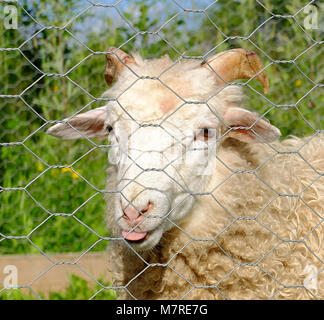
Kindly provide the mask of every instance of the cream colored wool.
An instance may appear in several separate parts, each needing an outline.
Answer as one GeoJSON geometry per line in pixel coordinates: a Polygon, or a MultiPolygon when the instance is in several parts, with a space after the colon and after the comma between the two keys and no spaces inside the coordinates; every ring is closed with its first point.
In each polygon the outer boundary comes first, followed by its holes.
{"type": "MultiPolygon", "coordinates": [[[[126,286],[128,290],[121,290],[121,298],[154,299],[225,299],[303,299],[324,298],[324,274],[323,270],[324,250],[324,228],[323,224],[324,208],[324,177],[319,175],[314,169],[324,174],[324,139],[322,134],[312,137],[303,138],[291,137],[283,142],[271,143],[272,148],[266,144],[246,144],[230,138],[223,140],[217,151],[218,163],[216,171],[202,187],[201,192],[212,192],[207,195],[196,196],[195,204],[185,219],[165,234],[157,247],[148,252],[134,252],[122,241],[110,241],[109,248],[111,260],[115,265],[116,285],[126,286]],[[308,267],[317,267],[317,288],[305,289],[304,282],[308,275],[308,267]],[[281,151],[296,151],[300,153],[277,153],[281,151]],[[233,173],[237,170],[249,170],[249,172],[233,173]]],[[[196,99],[202,101],[218,88],[207,70],[199,70],[194,61],[183,64],[177,64],[161,77],[165,84],[186,97],[189,93],[196,99]],[[193,77],[191,70],[196,68],[198,77],[193,77]]],[[[130,98],[137,94],[152,101],[152,109],[143,108],[143,100],[133,99],[133,106],[144,119],[147,115],[162,116],[164,101],[173,100],[177,103],[177,98],[158,82],[145,80],[120,97],[121,105],[127,105],[130,98]],[[158,95],[159,99],[160,108],[155,108],[154,101],[158,95]]],[[[240,89],[231,85],[219,93],[209,104],[221,115],[224,109],[242,104],[243,97],[240,89]]],[[[167,57],[146,63],[136,56],[138,66],[133,68],[137,74],[156,76],[172,64],[167,57]]],[[[127,88],[136,77],[126,69],[116,84],[106,93],[110,96],[117,96],[127,88]]],[[[121,230],[115,225],[112,193],[107,195],[108,229],[119,239],[121,230]]],[[[115,170],[112,166],[108,171],[107,190],[115,190],[115,170]]]]}
{"type": "MultiPolygon", "coordinates": [[[[212,195],[197,197],[196,203],[186,221],[175,227],[165,235],[159,247],[148,253],[138,253],[149,264],[159,263],[167,265],[149,267],[136,255],[123,244],[117,241],[109,246],[112,261],[116,261],[116,276],[119,280],[118,285],[126,285],[131,281],[127,288],[137,299],[178,299],[184,296],[189,299],[221,299],[225,297],[231,299],[303,299],[324,297],[324,272],[318,274],[318,290],[307,290],[302,286],[307,275],[303,270],[309,265],[315,266],[319,272],[323,268],[324,250],[324,228],[319,215],[323,217],[324,176],[319,177],[311,167],[324,171],[324,136],[317,136],[305,144],[300,153],[301,157],[296,154],[278,154],[266,162],[255,174],[249,173],[233,174],[229,180],[225,180],[232,173],[223,167],[217,181],[212,180],[207,190],[212,190],[218,185],[212,195]],[[214,288],[196,289],[192,286],[218,286],[214,288]],[[299,198],[285,195],[300,194],[299,198]],[[188,235],[194,238],[202,241],[192,241],[188,235]],[[223,207],[227,209],[233,216],[226,213],[223,207]],[[232,224],[235,218],[243,217],[232,224]],[[261,182],[256,176],[257,174],[265,183],[261,182]],[[307,165],[302,157],[311,165],[307,165]],[[184,229],[187,235],[179,229],[184,229]]],[[[219,149],[218,157],[234,170],[253,170],[275,153],[268,147],[261,144],[245,145],[236,144],[231,142],[219,149]]],[[[300,139],[294,137],[274,145],[280,150],[295,150],[310,138],[300,139]]],[[[108,171],[108,187],[112,186],[113,168],[108,171]]]]}

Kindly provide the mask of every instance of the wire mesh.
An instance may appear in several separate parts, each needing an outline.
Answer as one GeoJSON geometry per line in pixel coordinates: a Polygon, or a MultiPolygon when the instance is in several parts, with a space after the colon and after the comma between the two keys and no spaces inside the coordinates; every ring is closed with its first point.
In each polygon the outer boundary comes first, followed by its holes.
{"type": "MultiPolygon", "coordinates": [[[[307,298],[322,298],[303,282],[286,284],[285,277],[269,272],[263,264],[280,246],[301,245],[316,258],[316,277],[322,277],[323,265],[323,250],[314,250],[307,241],[314,231],[322,228],[323,212],[319,212],[303,199],[302,193],[286,194],[279,192],[263,179],[259,171],[276,156],[286,153],[301,157],[317,177],[302,191],[322,181],[323,168],[317,168],[303,156],[302,148],[322,133],[323,117],[322,99],[323,77],[321,15],[324,11],[317,1],[297,1],[291,4],[281,1],[177,1],[86,1],[0,1],[0,11],[10,5],[17,11],[8,21],[8,12],[2,17],[0,46],[1,71],[0,108],[1,112],[0,153],[0,200],[1,206],[0,229],[0,254],[39,253],[50,262],[50,267],[29,283],[17,286],[21,288],[29,288],[36,297],[41,298],[33,289],[33,283],[60,264],[71,264],[76,266],[101,287],[91,298],[106,290],[120,290],[135,299],[140,298],[131,292],[152,268],[165,268],[178,275],[179,281],[186,288],[186,293],[176,298],[198,297],[190,294],[204,290],[215,290],[215,297],[228,299],[235,298],[222,291],[222,284],[242,269],[250,267],[268,277],[275,289],[266,298],[276,298],[288,289],[303,289],[307,298]],[[104,173],[110,165],[106,154],[116,147],[110,141],[88,138],[76,141],[60,141],[43,133],[54,124],[61,123],[64,118],[71,120],[80,113],[114,102],[138,127],[126,138],[130,139],[142,128],[151,124],[139,123],[120,102],[120,97],[114,98],[100,95],[106,90],[103,76],[106,53],[116,55],[115,51],[107,52],[108,46],[114,46],[127,52],[138,51],[146,58],[155,58],[168,54],[175,62],[156,77],[141,76],[135,73],[137,80],[121,92],[120,96],[129,91],[136,81],[145,80],[157,81],[182,102],[154,128],[171,137],[184,148],[184,155],[190,151],[183,141],[168,130],[168,121],[182,108],[189,104],[202,104],[211,110],[208,101],[190,101],[160,79],[181,61],[206,60],[209,56],[230,48],[240,47],[255,51],[262,59],[271,84],[268,95],[261,93],[260,85],[252,80],[234,83],[243,87],[248,97],[248,109],[258,111],[261,115],[257,122],[266,117],[281,130],[284,137],[289,135],[308,136],[294,151],[276,149],[271,143],[261,142],[271,150],[269,157],[252,170],[233,170],[222,158],[217,158],[218,162],[229,170],[228,176],[211,190],[193,191],[167,172],[176,158],[163,167],[146,168],[125,152],[129,166],[136,166],[138,173],[120,188],[107,188],[104,173]],[[140,212],[127,195],[127,189],[144,173],[163,172],[167,178],[183,190],[188,196],[162,216],[179,232],[186,234],[188,240],[172,254],[167,262],[149,262],[145,254],[136,251],[121,237],[112,236],[105,224],[106,212],[104,196],[119,194],[123,201],[140,212]],[[126,245],[143,264],[142,269],[124,283],[106,286],[80,265],[82,257],[93,251],[102,251],[116,242],[126,245]],[[216,232],[212,238],[195,238],[180,224],[169,218],[189,197],[210,197],[231,219],[230,223],[216,232]],[[212,283],[205,284],[189,279],[173,266],[172,262],[194,244],[201,242],[210,243],[230,261],[231,269],[212,283]],[[233,178],[243,173],[249,179],[255,179],[273,192],[272,197],[264,200],[264,205],[252,216],[238,216],[218,199],[217,192],[233,178]],[[316,216],[316,223],[299,238],[285,238],[280,235],[280,228],[274,230],[261,220],[269,207],[275,200],[297,198],[316,216]],[[222,242],[223,235],[241,222],[247,226],[253,223],[272,234],[276,241],[253,262],[231,255],[222,242]],[[49,254],[55,252],[77,252],[74,261],[54,261],[49,254]],[[10,27],[16,16],[18,20],[17,30],[10,27]]],[[[108,210],[115,205],[108,200],[108,210]]],[[[222,93],[219,89],[210,99],[222,93]]],[[[0,293],[9,290],[3,287],[0,293]]],[[[207,262],[204,271],[208,273],[207,262]]]]}

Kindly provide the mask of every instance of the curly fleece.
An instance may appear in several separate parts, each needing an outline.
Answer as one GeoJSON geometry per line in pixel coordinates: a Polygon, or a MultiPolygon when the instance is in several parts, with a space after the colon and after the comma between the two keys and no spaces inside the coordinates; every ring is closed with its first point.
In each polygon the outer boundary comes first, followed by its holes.
{"type": "MultiPolygon", "coordinates": [[[[111,259],[114,264],[114,276],[117,285],[126,286],[121,292],[121,298],[154,299],[269,299],[303,299],[324,298],[324,248],[324,227],[323,223],[324,209],[324,138],[321,133],[314,137],[300,138],[292,137],[282,142],[272,143],[273,148],[265,144],[250,144],[240,143],[232,139],[225,140],[218,149],[219,165],[217,169],[217,178],[212,179],[205,191],[211,194],[197,197],[195,204],[186,220],[165,234],[158,247],[150,252],[134,253],[123,240],[110,241],[109,250],[111,259]],[[317,286],[304,286],[309,276],[309,267],[316,271],[317,286]]],[[[120,231],[114,228],[112,198],[108,193],[107,200],[109,230],[119,239],[120,231]]],[[[114,168],[109,168],[108,173],[108,190],[114,190],[114,168]]]]}

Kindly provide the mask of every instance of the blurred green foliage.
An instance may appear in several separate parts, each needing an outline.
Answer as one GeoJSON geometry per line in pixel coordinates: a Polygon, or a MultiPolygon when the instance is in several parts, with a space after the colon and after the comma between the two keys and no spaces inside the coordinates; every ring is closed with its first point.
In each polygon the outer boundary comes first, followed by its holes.
{"type": "MultiPolygon", "coordinates": [[[[0,20],[0,48],[14,48],[0,51],[0,166],[0,186],[7,188],[26,188],[26,190],[0,190],[0,233],[6,236],[31,236],[27,239],[5,239],[0,236],[0,253],[6,253],[54,252],[83,251],[92,246],[91,251],[103,250],[108,242],[98,240],[108,235],[105,224],[105,207],[103,197],[99,191],[105,189],[105,178],[104,171],[107,167],[107,149],[94,147],[89,141],[61,141],[45,134],[47,120],[58,120],[101,105],[95,98],[99,98],[106,88],[103,76],[105,60],[104,52],[108,46],[117,46],[128,52],[139,51],[146,59],[168,54],[174,59],[179,59],[179,55],[194,56],[217,53],[230,48],[241,47],[256,51],[264,62],[270,82],[270,90],[266,97],[258,93],[262,92],[260,85],[252,80],[246,88],[247,107],[266,115],[272,123],[280,128],[284,137],[291,134],[300,136],[314,133],[323,127],[324,116],[322,87],[315,87],[313,82],[323,84],[324,62],[322,58],[323,45],[315,42],[323,39],[323,30],[305,30],[303,26],[306,15],[302,9],[309,1],[261,0],[257,2],[250,0],[219,0],[208,6],[212,1],[186,1],[124,0],[114,7],[92,6],[85,0],[54,1],[36,0],[24,0],[18,8],[19,30],[6,30],[0,20]],[[49,169],[50,165],[72,165],[72,169],[56,168],[49,169]],[[13,142],[25,142],[17,145],[4,145],[13,142]],[[55,212],[68,215],[54,216],[55,212]]],[[[115,1],[102,0],[97,2],[108,5],[115,1]]],[[[4,4],[0,2],[0,16],[4,4]]],[[[92,140],[98,144],[105,144],[101,141],[92,140]]]]}

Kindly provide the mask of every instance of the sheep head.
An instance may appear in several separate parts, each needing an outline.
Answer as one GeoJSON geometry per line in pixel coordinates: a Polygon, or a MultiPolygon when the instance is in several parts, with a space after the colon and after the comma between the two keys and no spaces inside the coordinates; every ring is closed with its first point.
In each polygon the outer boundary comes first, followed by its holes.
{"type": "Polygon", "coordinates": [[[168,56],[153,60],[143,60],[138,54],[133,57],[117,49],[109,48],[105,73],[106,80],[109,85],[113,84],[105,94],[113,99],[106,106],[73,116],[49,128],[49,134],[65,139],[108,137],[113,146],[109,153],[109,163],[117,167],[117,174],[115,204],[115,222],[119,227],[121,236],[138,251],[151,249],[158,244],[163,234],[177,224],[185,223],[190,218],[190,212],[196,200],[195,193],[203,192],[217,172],[217,160],[215,156],[222,141],[230,137],[247,143],[262,142],[270,142],[280,137],[280,131],[258,115],[242,108],[242,87],[228,84],[239,78],[255,78],[263,84],[265,92],[268,88],[268,81],[264,72],[262,62],[256,54],[243,49],[229,50],[203,61],[172,62],[168,56]]]}

